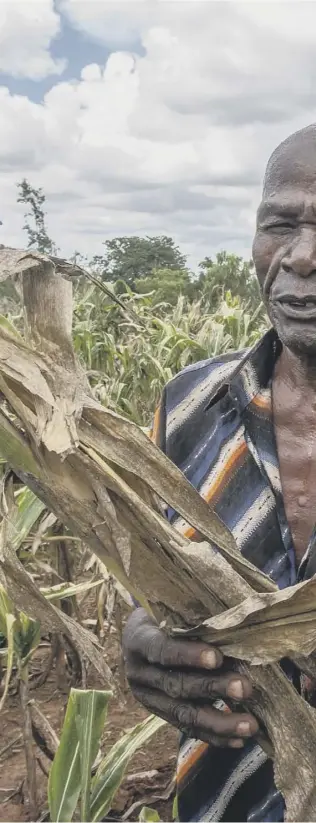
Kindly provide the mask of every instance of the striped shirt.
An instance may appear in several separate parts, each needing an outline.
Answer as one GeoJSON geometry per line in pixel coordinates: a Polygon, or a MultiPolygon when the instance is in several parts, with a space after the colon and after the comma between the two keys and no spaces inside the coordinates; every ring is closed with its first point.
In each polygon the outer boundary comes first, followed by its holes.
{"type": "MultiPolygon", "coordinates": [[[[282,347],[274,330],[269,330],[254,348],[227,354],[189,366],[167,384],[155,419],[154,438],[158,444],[211,505],[233,534],[241,553],[273,579],[281,589],[314,572],[305,556],[298,573],[290,530],[285,513],[272,417],[271,384],[274,367],[282,347]]],[[[178,811],[180,821],[283,821],[284,803],[274,784],[272,764],[258,745],[250,740],[242,750],[212,748],[200,741],[181,738],[177,773],[178,811]]],[[[169,519],[180,532],[189,537],[199,538],[192,528],[170,508],[169,519]]],[[[294,682],[299,677],[285,661],[284,668],[294,682]]],[[[220,709],[227,709],[221,701],[214,703],[220,709]]],[[[313,547],[316,538],[312,537],[309,550],[313,547]]]]}

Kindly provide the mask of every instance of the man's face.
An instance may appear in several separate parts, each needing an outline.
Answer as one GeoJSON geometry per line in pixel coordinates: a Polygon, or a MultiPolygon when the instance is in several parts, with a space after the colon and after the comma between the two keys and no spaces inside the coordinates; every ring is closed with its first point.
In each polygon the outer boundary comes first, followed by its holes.
{"type": "Polygon", "coordinates": [[[267,172],[262,201],[258,211],[256,232],[253,245],[253,257],[257,274],[270,319],[284,345],[303,356],[309,354],[316,357],[316,137],[301,141],[294,140],[272,164],[267,172]]]}

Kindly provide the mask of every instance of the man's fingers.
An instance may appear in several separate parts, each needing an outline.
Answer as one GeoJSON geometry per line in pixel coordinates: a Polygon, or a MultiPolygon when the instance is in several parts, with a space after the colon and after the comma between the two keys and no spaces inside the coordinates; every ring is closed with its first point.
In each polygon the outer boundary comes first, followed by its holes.
{"type": "Polygon", "coordinates": [[[123,636],[123,647],[127,650],[127,658],[134,654],[140,656],[150,663],[169,668],[196,668],[215,669],[222,665],[223,657],[219,651],[203,643],[194,641],[178,640],[169,637],[161,630],[146,615],[143,609],[137,609],[135,613],[130,617],[123,636]]]}
{"type": "Polygon", "coordinates": [[[182,672],[175,669],[171,670],[140,662],[137,666],[132,663],[127,665],[126,672],[128,679],[131,683],[137,683],[149,688],[161,691],[175,699],[196,700],[213,699],[219,697],[229,697],[240,701],[250,697],[252,690],[251,684],[246,677],[230,673],[218,674],[214,673],[182,672]]]}
{"type": "Polygon", "coordinates": [[[223,657],[219,650],[213,648],[207,645],[196,641],[178,640],[168,637],[158,629],[150,634],[148,630],[145,658],[150,663],[172,668],[187,669],[198,668],[212,670],[221,666],[223,662],[223,657]]]}
{"type": "Polygon", "coordinates": [[[138,684],[133,684],[133,692],[135,697],[150,711],[164,718],[191,737],[211,742],[214,737],[226,738],[226,746],[231,738],[246,739],[254,735],[258,730],[258,723],[252,715],[244,713],[226,713],[218,710],[208,705],[200,705],[174,699],[156,690],[142,687],[138,684]]]}
{"type": "Polygon", "coordinates": [[[234,699],[238,701],[246,700],[251,696],[252,688],[250,681],[244,676],[222,670],[218,672],[223,663],[223,656],[219,651],[203,643],[170,638],[149,618],[144,609],[137,609],[128,620],[123,633],[123,647],[127,674],[134,696],[151,712],[160,716],[190,736],[215,746],[230,746],[236,748],[242,747],[246,739],[254,735],[258,730],[258,723],[252,715],[245,713],[225,713],[216,709],[207,702],[218,697],[234,699]]]}

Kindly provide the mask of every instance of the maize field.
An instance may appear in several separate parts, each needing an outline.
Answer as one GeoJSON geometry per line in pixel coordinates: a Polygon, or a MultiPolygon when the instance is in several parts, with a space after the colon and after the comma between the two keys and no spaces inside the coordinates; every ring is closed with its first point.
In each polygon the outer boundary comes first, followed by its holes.
{"type": "Polygon", "coordinates": [[[19,787],[3,786],[3,803],[19,801],[19,819],[88,820],[117,819],[159,819],[151,804],[170,819],[174,794],[175,734],[161,721],[132,706],[126,687],[119,646],[122,624],[135,598],[172,634],[197,637],[215,644],[239,661],[240,669],[248,673],[255,687],[252,709],[260,721],[259,743],[274,762],[276,783],[285,797],[288,820],[315,820],[316,803],[313,774],[316,745],[316,716],[283,675],[277,661],[288,655],[308,674],[315,673],[315,580],[278,593],[272,581],[239,555],[232,535],[174,465],[158,450],[149,437],[151,421],[164,384],[184,366],[222,352],[250,346],[262,335],[266,321],[261,307],[253,314],[228,292],[215,312],[203,301],[191,302],[180,296],[176,306],[152,304],[151,295],[135,295],[127,288],[119,296],[88,272],[57,258],[1,247],[0,252],[0,279],[13,282],[17,298],[0,320],[0,452],[2,468],[1,548],[0,553],[1,710],[4,716],[16,705],[21,716],[18,740],[10,735],[0,754],[8,776],[16,745],[22,749],[25,777],[19,787]],[[188,540],[169,525],[164,516],[164,503],[171,504],[202,538],[188,540]],[[125,776],[131,758],[148,741],[145,769],[125,776]],[[60,709],[54,728],[44,704],[52,689],[57,692],[60,709]],[[296,755],[290,756],[289,741],[294,733],[305,755],[299,770],[296,755]],[[109,701],[114,718],[107,736],[106,719],[109,701]],[[168,748],[171,755],[167,763],[161,755],[168,748]],[[147,770],[151,751],[153,768],[147,770]],[[65,718],[63,711],[70,690],[65,718]],[[133,797],[126,787],[133,785],[133,797]]]}

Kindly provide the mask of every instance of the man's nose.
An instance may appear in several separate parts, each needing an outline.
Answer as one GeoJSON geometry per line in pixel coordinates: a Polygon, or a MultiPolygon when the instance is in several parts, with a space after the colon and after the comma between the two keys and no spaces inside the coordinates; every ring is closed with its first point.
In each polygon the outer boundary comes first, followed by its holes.
{"type": "Polygon", "coordinates": [[[300,234],[293,243],[290,249],[282,260],[282,267],[286,273],[293,273],[302,277],[307,277],[316,273],[316,227],[310,227],[301,229],[300,234]]]}

